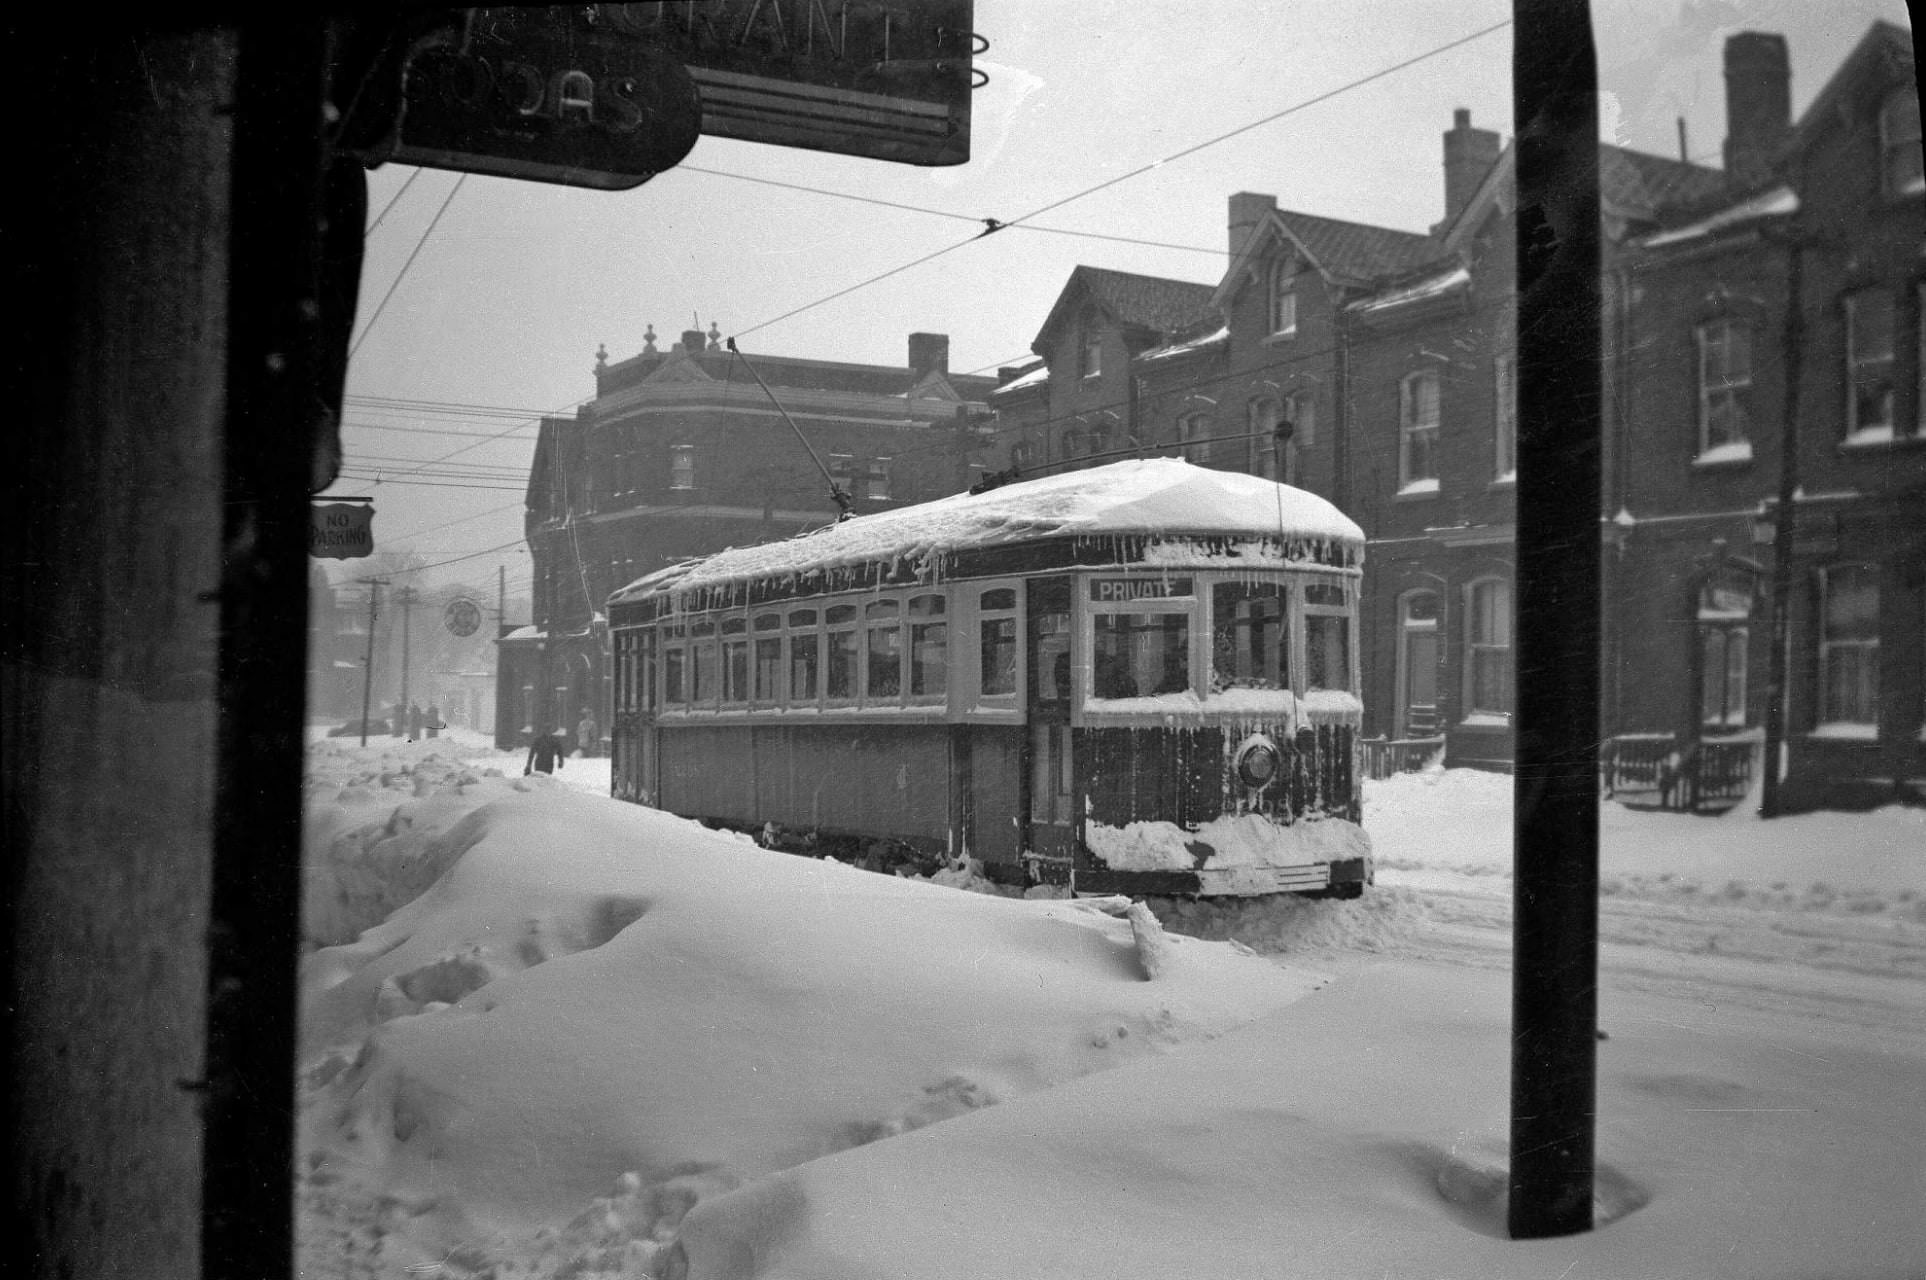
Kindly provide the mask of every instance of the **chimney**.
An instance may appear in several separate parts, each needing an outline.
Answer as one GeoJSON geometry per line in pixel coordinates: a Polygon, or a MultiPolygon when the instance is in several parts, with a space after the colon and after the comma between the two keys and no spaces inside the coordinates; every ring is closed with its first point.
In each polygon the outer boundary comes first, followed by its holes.
{"type": "Polygon", "coordinates": [[[1237,193],[1229,197],[1228,210],[1228,245],[1230,257],[1234,259],[1267,216],[1276,210],[1276,198],[1272,195],[1249,193],[1237,193]]]}
{"type": "Polygon", "coordinates": [[[1502,142],[1500,135],[1494,131],[1472,128],[1470,109],[1459,108],[1454,111],[1454,127],[1442,135],[1445,188],[1445,215],[1443,225],[1453,222],[1468,203],[1501,154],[1502,142]]]}
{"type": "Polygon", "coordinates": [[[908,366],[913,376],[919,379],[933,372],[945,376],[949,374],[949,340],[947,334],[911,333],[908,338],[908,366]]]}
{"type": "Polygon", "coordinates": [[[1728,184],[1743,190],[1760,184],[1770,175],[1773,159],[1790,133],[1790,75],[1787,42],[1782,35],[1759,32],[1740,32],[1727,39],[1724,56],[1726,86],[1727,136],[1722,153],[1728,184]]]}
{"type": "Polygon", "coordinates": [[[681,347],[683,351],[693,354],[699,354],[704,351],[707,343],[706,335],[700,329],[690,329],[682,332],[682,338],[681,347]]]}

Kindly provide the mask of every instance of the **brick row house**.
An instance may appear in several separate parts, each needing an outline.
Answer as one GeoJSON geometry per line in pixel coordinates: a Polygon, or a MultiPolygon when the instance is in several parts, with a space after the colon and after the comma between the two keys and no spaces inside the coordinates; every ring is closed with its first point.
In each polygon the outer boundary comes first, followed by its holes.
{"type": "MultiPolygon", "coordinates": [[[[1783,39],[1755,32],[1733,37],[1726,52],[1730,136],[1722,169],[1601,145],[1607,486],[1600,509],[1607,554],[1606,721],[1609,732],[1683,759],[1717,738],[1755,744],[1765,716],[1770,569],[1788,363],[1801,371],[1795,438],[1801,485],[1789,561],[1788,765],[1815,799],[1856,780],[1883,794],[1922,768],[1922,536],[1926,536],[1926,441],[1920,434],[1920,147],[1910,36],[1877,23],[1795,125],[1783,39]],[[1786,339],[1790,242],[1802,243],[1798,338],[1786,339]]],[[[1201,464],[1281,477],[1332,498],[1369,536],[1361,658],[1367,735],[1441,741],[1447,763],[1507,768],[1511,755],[1514,447],[1512,151],[1461,111],[1443,139],[1445,217],[1423,234],[1281,210],[1272,197],[1243,192],[1229,198],[1229,267],[1213,285],[1077,267],[1032,345],[1040,363],[1008,369],[993,393],[1000,464],[1027,475],[1142,453],[1180,453],[1201,464]]]]}
{"type": "Polygon", "coordinates": [[[958,493],[972,481],[967,447],[994,378],[950,374],[947,335],[911,333],[904,366],[871,365],[745,352],[746,361],[722,347],[714,325],[708,334],[690,329],[666,352],[657,349],[652,329],[641,353],[615,363],[598,356],[595,397],[569,416],[541,420],[527,491],[526,530],[534,576],[532,622],[500,637],[495,730],[498,745],[509,746],[539,728],[562,730],[571,740],[585,710],[606,735],[611,687],[604,602],[613,590],[663,566],[734,546],[792,536],[837,519],[825,468],[859,514],[958,493]]]}

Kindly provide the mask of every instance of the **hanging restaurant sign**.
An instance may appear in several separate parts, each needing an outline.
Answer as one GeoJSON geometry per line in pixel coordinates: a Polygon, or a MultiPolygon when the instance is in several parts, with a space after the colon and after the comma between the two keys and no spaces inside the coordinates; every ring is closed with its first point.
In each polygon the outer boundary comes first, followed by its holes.
{"type": "Polygon", "coordinates": [[[369,63],[354,68],[345,57],[332,96],[349,107],[335,137],[335,148],[373,165],[387,161],[613,190],[634,187],[683,160],[700,133],[924,165],[958,164],[967,161],[971,59],[979,43],[969,32],[974,0],[662,0],[656,3],[417,10],[404,30],[357,33],[369,63]]]}
{"type": "Polygon", "coordinates": [[[311,557],[345,559],[366,557],[373,553],[372,519],[374,512],[371,503],[336,503],[310,506],[309,553],[311,557]]]}

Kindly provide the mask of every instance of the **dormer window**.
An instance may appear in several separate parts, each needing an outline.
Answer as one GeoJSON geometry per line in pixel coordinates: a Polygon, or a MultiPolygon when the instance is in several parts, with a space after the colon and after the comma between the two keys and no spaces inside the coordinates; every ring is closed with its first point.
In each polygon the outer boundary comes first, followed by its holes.
{"type": "Polygon", "coordinates": [[[1082,315],[1079,352],[1078,371],[1081,378],[1095,378],[1101,371],[1102,338],[1098,329],[1099,315],[1094,307],[1085,309],[1082,315]]]}
{"type": "Polygon", "coordinates": [[[1926,189],[1926,177],[1922,173],[1921,120],[1916,86],[1908,85],[1895,91],[1882,102],[1879,114],[1882,190],[1890,198],[1919,194],[1926,189]]]}
{"type": "Polygon", "coordinates": [[[1269,295],[1269,331],[1273,336],[1290,337],[1295,335],[1297,323],[1297,302],[1295,290],[1296,266],[1292,261],[1283,261],[1272,268],[1269,295]]]}

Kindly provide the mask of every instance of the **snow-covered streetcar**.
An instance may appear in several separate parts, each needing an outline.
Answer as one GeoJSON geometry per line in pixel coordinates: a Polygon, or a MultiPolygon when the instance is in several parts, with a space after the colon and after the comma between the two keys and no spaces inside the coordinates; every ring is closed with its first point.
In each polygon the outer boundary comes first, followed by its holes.
{"type": "Polygon", "coordinates": [[[847,520],[791,540],[721,552],[643,577],[609,598],[616,663],[613,781],[616,796],[756,834],[768,844],[835,855],[932,860],[967,853],[1001,882],[1069,884],[1078,892],[1162,895],[1358,894],[1373,875],[1369,840],[1360,824],[1356,631],[1363,539],[1360,529],[1324,499],[1286,485],[1166,459],[1118,463],[847,520]]]}

